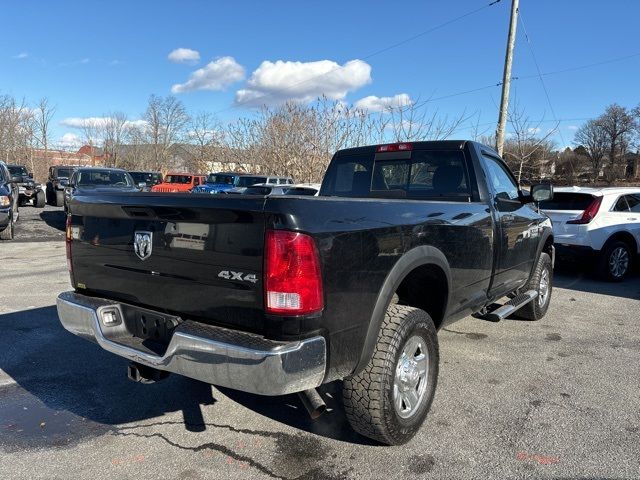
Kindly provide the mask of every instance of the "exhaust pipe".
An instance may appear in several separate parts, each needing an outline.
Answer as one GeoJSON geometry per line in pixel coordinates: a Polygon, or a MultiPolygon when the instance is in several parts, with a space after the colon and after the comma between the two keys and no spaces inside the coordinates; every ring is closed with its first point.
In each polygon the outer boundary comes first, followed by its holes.
{"type": "Polygon", "coordinates": [[[319,417],[326,411],[327,407],[324,401],[316,389],[314,388],[299,392],[299,396],[304,406],[308,412],[311,418],[315,420],[319,417]]]}

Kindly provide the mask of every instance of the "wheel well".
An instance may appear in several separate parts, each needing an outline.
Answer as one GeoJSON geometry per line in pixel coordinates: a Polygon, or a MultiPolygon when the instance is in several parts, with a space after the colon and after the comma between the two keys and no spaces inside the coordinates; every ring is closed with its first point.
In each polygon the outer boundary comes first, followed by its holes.
{"type": "Polygon", "coordinates": [[[553,235],[549,235],[547,239],[546,238],[545,243],[542,249],[542,253],[543,251],[551,256],[553,244],[554,244],[554,240],[553,235]]]}
{"type": "Polygon", "coordinates": [[[621,231],[623,232],[618,232],[614,234],[605,242],[605,246],[603,246],[603,250],[609,244],[615,241],[622,241],[628,244],[632,249],[632,253],[634,254],[638,253],[638,247],[635,239],[633,235],[625,231],[621,231]]]}
{"type": "Polygon", "coordinates": [[[419,308],[427,312],[431,317],[436,327],[438,329],[444,317],[449,293],[447,279],[443,270],[435,265],[432,264],[428,265],[423,265],[412,270],[403,280],[396,291],[399,304],[419,308]]]}

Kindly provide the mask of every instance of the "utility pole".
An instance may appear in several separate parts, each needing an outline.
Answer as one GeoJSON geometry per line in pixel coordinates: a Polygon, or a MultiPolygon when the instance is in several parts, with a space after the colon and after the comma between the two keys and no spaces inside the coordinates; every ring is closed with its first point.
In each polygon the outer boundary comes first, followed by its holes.
{"type": "Polygon", "coordinates": [[[515,46],[519,0],[512,0],[511,14],[504,68],[502,84],[502,91],[501,100],[498,123],[496,133],[496,148],[499,155],[502,156],[503,152],[506,123],[508,111],[509,96],[514,46],[515,46]]]}

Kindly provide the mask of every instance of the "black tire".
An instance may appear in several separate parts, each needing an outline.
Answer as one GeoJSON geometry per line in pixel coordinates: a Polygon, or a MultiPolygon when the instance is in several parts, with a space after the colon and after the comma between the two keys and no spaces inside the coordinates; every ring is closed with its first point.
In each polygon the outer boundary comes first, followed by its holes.
{"type": "Polygon", "coordinates": [[[601,278],[613,282],[618,282],[624,280],[628,275],[632,268],[633,258],[633,250],[626,242],[617,240],[607,243],[601,253],[598,265],[598,272],[601,278]]]}
{"type": "Polygon", "coordinates": [[[516,316],[526,320],[537,321],[544,317],[549,307],[553,286],[553,269],[550,256],[546,253],[542,252],[538,259],[535,270],[529,282],[522,290],[536,290],[539,296],[516,312],[516,316]]]}
{"type": "Polygon", "coordinates": [[[8,225],[4,230],[0,231],[0,240],[12,240],[14,236],[14,231],[13,218],[12,218],[9,223],[8,225]]]}
{"type": "Polygon", "coordinates": [[[64,205],[64,191],[58,190],[56,190],[55,193],[55,206],[59,207],[64,205]]]}
{"type": "Polygon", "coordinates": [[[46,202],[47,204],[51,206],[55,206],[54,204],[55,200],[54,191],[51,185],[52,184],[47,184],[45,192],[46,202]]]}
{"type": "Polygon", "coordinates": [[[34,200],[34,207],[39,208],[44,208],[45,206],[45,194],[43,191],[38,191],[34,200]]]}
{"type": "MultiPolygon", "coordinates": [[[[388,307],[371,360],[363,371],[344,380],[343,385],[343,400],[346,416],[353,429],[363,435],[388,445],[399,445],[408,442],[416,433],[423,423],[429,411],[436,389],[439,365],[439,354],[437,334],[432,319],[425,311],[411,307],[393,304],[388,307]],[[418,381],[414,391],[412,386],[406,391],[417,395],[416,403],[408,418],[403,418],[397,410],[407,405],[401,401],[397,407],[394,401],[394,383],[401,360],[409,358],[418,360],[419,356],[404,356],[402,351],[418,338],[417,349],[427,357],[426,372],[418,381]]],[[[410,370],[405,370],[405,375],[410,376],[410,370]]]]}

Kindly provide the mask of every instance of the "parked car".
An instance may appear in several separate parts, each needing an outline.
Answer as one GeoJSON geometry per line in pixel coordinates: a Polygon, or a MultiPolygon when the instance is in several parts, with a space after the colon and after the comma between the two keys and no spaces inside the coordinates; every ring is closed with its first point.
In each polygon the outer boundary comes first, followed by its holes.
{"type": "Polygon", "coordinates": [[[29,173],[26,167],[19,165],[6,165],[12,177],[19,177],[17,184],[19,192],[19,205],[22,206],[30,204],[37,208],[43,208],[45,205],[46,196],[42,185],[37,183],[33,179],[33,175],[29,173]]]}
{"type": "MultiPolygon", "coordinates": [[[[287,186],[282,186],[263,183],[264,184],[256,184],[245,188],[242,194],[247,195],[260,195],[264,196],[275,195],[284,195],[287,190],[287,186]]],[[[229,193],[235,193],[234,191],[229,193]]]]}
{"type": "MultiPolygon", "coordinates": [[[[326,407],[315,387],[341,379],[347,420],[359,433],[387,444],[402,444],[412,438],[424,421],[434,396],[439,366],[437,330],[473,313],[482,319],[498,321],[515,312],[523,319],[538,320],[546,314],[552,292],[554,246],[550,220],[534,208],[534,202],[552,198],[551,185],[533,185],[530,194],[522,193],[507,166],[491,148],[469,141],[436,141],[360,147],[337,152],[330,163],[318,197],[223,195],[204,198],[198,195],[167,197],[128,194],[117,198],[79,197],[72,201],[67,231],[70,276],[74,291],[62,293],[56,302],[60,319],[65,329],[129,360],[128,377],[138,381],[160,379],[170,371],[212,384],[262,395],[278,395],[299,392],[308,411],[315,417],[326,407]],[[503,305],[494,304],[507,295],[512,298],[503,305]]],[[[80,353],[65,352],[71,362],[80,353]]]]}
{"type": "Polygon", "coordinates": [[[151,191],[152,187],[159,184],[163,182],[163,177],[160,172],[144,171],[129,171],[129,173],[133,179],[135,184],[139,187],[141,191],[151,191]]]}
{"type": "Polygon", "coordinates": [[[603,278],[612,281],[622,281],[629,273],[640,250],[640,188],[635,187],[619,188],[590,188],[577,186],[557,188],[553,200],[541,202],[539,207],[552,219],[555,235],[555,243],[559,256],[584,257],[595,259],[598,271],[603,278]]]}
{"type": "Polygon", "coordinates": [[[19,193],[17,184],[22,178],[11,175],[5,163],[0,160],[0,240],[12,240],[14,236],[14,227],[19,217],[18,202],[19,204],[19,193]]]}
{"type": "Polygon", "coordinates": [[[78,167],[74,166],[51,166],[49,170],[48,180],[46,186],[46,203],[53,206],[64,206],[64,193],[65,189],[68,185],[69,180],[74,171],[78,167]]]}
{"type": "Polygon", "coordinates": [[[206,181],[206,177],[202,175],[197,175],[186,173],[168,173],[164,178],[162,182],[150,188],[152,192],[169,192],[173,193],[184,192],[189,192],[194,188],[205,183],[206,181]]]}
{"type": "Polygon", "coordinates": [[[288,195],[317,196],[318,196],[321,188],[321,184],[307,183],[301,184],[294,184],[289,186],[286,190],[285,194],[288,195]]]}
{"type": "Polygon", "coordinates": [[[122,169],[95,167],[88,167],[84,168],[79,168],[74,171],[64,193],[64,211],[68,212],[69,201],[76,196],[91,196],[109,193],[136,193],[139,191],[135,183],[129,173],[122,169]]]}
{"type": "Polygon", "coordinates": [[[259,175],[222,172],[218,173],[213,173],[208,176],[206,183],[193,190],[193,193],[207,193],[211,194],[222,193],[243,193],[246,188],[255,184],[286,185],[293,184],[293,180],[289,177],[265,176],[259,175]]]}

